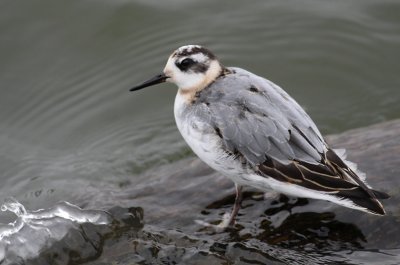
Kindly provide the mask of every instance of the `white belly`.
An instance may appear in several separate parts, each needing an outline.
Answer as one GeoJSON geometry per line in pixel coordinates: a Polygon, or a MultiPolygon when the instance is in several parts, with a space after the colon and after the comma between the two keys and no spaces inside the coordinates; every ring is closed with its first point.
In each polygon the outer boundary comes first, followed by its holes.
{"type": "Polygon", "coordinates": [[[196,117],[196,115],[182,115],[182,112],[185,111],[186,103],[182,97],[178,93],[175,100],[174,111],[176,123],[179,130],[184,139],[198,157],[212,168],[230,179],[239,185],[244,186],[251,186],[258,189],[266,191],[273,189],[271,185],[270,178],[257,175],[250,167],[243,167],[239,159],[235,159],[221,148],[221,139],[214,131],[210,124],[205,123],[196,117]]]}
{"type": "Polygon", "coordinates": [[[175,100],[174,111],[176,123],[179,130],[184,139],[198,157],[215,170],[230,178],[235,182],[242,185],[249,185],[245,176],[247,172],[242,167],[239,161],[228,155],[221,147],[219,136],[214,132],[210,125],[203,122],[194,115],[189,115],[189,118],[183,118],[185,117],[182,113],[186,107],[184,99],[178,93],[175,100]]]}

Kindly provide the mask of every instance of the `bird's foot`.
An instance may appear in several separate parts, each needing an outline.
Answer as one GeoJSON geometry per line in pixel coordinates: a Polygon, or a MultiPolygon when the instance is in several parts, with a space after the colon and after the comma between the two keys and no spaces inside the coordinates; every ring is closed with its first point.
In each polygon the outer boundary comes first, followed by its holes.
{"type": "Polygon", "coordinates": [[[223,216],[222,220],[218,225],[203,221],[204,220],[195,220],[196,223],[208,229],[210,229],[214,232],[218,233],[223,232],[230,228],[233,228],[235,224],[235,218],[232,218],[232,215],[229,213],[225,213],[223,216]]]}
{"type": "Polygon", "coordinates": [[[241,204],[243,198],[242,193],[242,186],[235,184],[236,192],[236,196],[232,211],[229,215],[229,213],[225,213],[222,220],[220,224],[216,225],[211,224],[200,220],[196,220],[196,224],[197,223],[208,228],[210,228],[217,232],[221,232],[227,230],[225,229],[234,227],[237,214],[238,214],[241,204]]]}
{"type": "Polygon", "coordinates": [[[281,193],[274,191],[270,190],[272,191],[265,192],[263,195],[263,199],[266,200],[278,200],[280,197],[281,193]]]}

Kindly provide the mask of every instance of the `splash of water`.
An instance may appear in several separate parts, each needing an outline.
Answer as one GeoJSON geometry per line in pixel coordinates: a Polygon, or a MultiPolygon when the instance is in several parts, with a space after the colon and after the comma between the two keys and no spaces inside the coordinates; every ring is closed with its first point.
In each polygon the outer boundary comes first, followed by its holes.
{"type": "Polygon", "coordinates": [[[7,198],[1,207],[1,211],[9,211],[14,213],[17,217],[14,222],[7,224],[0,224],[0,264],[9,264],[13,260],[26,260],[37,256],[43,248],[44,248],[50,243],[59,241],[64,238],[71,229],[79,227],[79,224],[88,223],[99,225],[105,225],[110,223],[112,219],[106,212],[98,210],[85,210],[67,202],[61,202],[48,209],[42,209],[35,211],[27,211],[24,206],[16,200],[12,198],[7,198]]]}

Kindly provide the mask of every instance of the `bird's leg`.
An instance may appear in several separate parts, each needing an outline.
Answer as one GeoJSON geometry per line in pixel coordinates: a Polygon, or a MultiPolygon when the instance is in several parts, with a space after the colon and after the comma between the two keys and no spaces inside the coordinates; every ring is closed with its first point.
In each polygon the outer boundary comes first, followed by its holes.
{"type": "Polygon", "coordinates": [[[236,192],[236,196],[233,208],[230,216],[229,219],[228,225],[231,226],[232,226],[235,224],[235,220],[241,206],[242,198],[243,200],[242,191],[243,187],[235,183],[236,192]]]}
{"type": "Polygon", "coordinates": [[[243,187],[238,185],[235,183],[236,192],[236,196],[234,204],[232,211],[230,215],[226,213],[223,218],[222,222],[221,223],[217,225],[213,225],[209,223],[200,220],[196,220],[197,223],[203,226],[208,227],[215,230],[216,232],[220,232],[225,230],[227,227],[232,226],[235,224],[235,220],[239,210],[241,206],[242,198],[243,200],[242,191],[243,187]]]}

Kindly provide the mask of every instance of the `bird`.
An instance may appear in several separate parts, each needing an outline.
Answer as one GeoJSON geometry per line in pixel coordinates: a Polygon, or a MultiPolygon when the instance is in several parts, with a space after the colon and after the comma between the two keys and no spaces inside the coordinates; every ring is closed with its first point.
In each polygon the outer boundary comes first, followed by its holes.
{"type": "Polygon", "coordinates": [[[347,161],[343,150],[336,150],[329,146],[313,121],[301,106],[286,92],[278,85],[262,77],[237,67],[225,67],[211,51],[201,45],[185,45],[175,50],[169,57],[163,71],[146,81],[130,89],[134,91],[165,82],[174,83],[178,88],[174,105],[174,115],[177,127],[186,142],[196,155],[213,169],[232,180],[236,188],[236,196],[232,211],[226,223],[228,227],[234,225],[241,204],[243,187],[248,186],[267,192],[271,190],[290,196],[324,200],[346,207],[378,215],[385,215],[385,211],[379,199],[386,199],[390,196],[384,192],[372,189],[365,180],[365,174],[358,170],[353,162],[347,161]]]}

